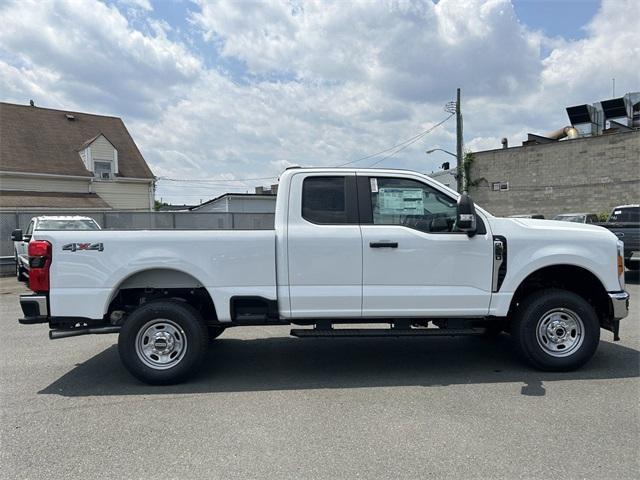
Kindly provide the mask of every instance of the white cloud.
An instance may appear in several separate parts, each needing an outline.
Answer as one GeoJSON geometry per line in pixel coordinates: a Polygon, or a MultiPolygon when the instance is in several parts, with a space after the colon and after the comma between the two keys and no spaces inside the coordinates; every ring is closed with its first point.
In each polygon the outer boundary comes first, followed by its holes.
{"type": "Polygon", "coordinates": [[[274,71],[293,72],[297,78],[336,82],[351,81],[373,85],[388,94],[406,101],[431,101],[451,98],[451,80],[473,78],[467,87],[468,93],[495,96],[509,94],[533,85],[541,67],[537,37],[528,35],[517,21],[511,4],[506,0],[491,0],[487,2],[476,0],[443,0],[438,3],[401,1],[387,2],[354,1],[346,2],[237,2],[233,0],[202,2],[202,11],[193,18],[203,29],[205,37],[220,42],[222,55],[243,59],[254,74],[274,71]]]}
{"type": "Polygon", "coordinates": [[[37,99],[42,104],[51,104],[50,96],[68,101],[67,107],[96,108],[103,112],[116,113],[124,111],[144,115],[157,114],[164,102],[173,100],[174,90],[194,80],[201,70],[201,61],[182,45],[168,40],[161,29],[156,29],[154,35],[146,35],[130,27],[125,17],[115,8],[96,1],[67,0],[49,2],[19,1],[9,3],[0,9],[0,51],[12,59],[12,64],[31,78],[48,95],[37,99]],[[53,76],[45,72],[56,72],[53,76]]]}
{"type": "Polygon", "coordinates": [[[149,12],[153,10],[150,0],[117,0],[117,4],[127,8],[140,9],[144,11],[149,12]]]}
{"type": "Polygon", "coordinates": [[[584,39],[572,42],[566,42],[554,49],[544,61],[544,70],[541,78],[546,89],[564,89],[574,98],[580,97],[584,103],[597,99],[611,91],[612,77],[618,80],[618,94],[638,88],[640,84],[640,3],[636,0],[611,0],[604,2],[598,14],[587,27],[588,36],[584,39]]]}
{"type": "MultiPolygon", "coordinates": [[[[130,15],[130,2],[108,6],[93,0],[60,0],[45,3],[15,2],[0,6],[0,71],[0,89],[5,100],[25,103],[32,97],[40,105],[122,115],[156,174],[174,178],[217,178],[221,184],[179,186],[160,183],[159,194],[175,201],[194,201],[237,188],[245,190],[268,181],[229,182],[234,179],[275,176],[290,164],[336,165],[385,148],[421,132],[445,116],[443,104],[454,96],[456,87],[462,87],[467,147],[474,149],[499,148],[503,135],[516,145],[526,133],[552,130],[567,123],[564,106],[607,98],[614,75],[620,90],[638,90],[639,39],[637,34],[638,2],[606,0],[581,40],[550,39],[521,25],[508,0],[470,0],[354,2],[305,1],[257,2],[224,0],[194,3],[190,32],[149,15],[148,1],[130,15]],[[192,41],[197,32],[205,41],[192,41]],[[541,47],[552,52],[544,58],[541,47]]],[[[429,148],[454,149],[454,126],[452,121],[382,164],[430,171],[450,157],[423,154],[429,148]]]]}

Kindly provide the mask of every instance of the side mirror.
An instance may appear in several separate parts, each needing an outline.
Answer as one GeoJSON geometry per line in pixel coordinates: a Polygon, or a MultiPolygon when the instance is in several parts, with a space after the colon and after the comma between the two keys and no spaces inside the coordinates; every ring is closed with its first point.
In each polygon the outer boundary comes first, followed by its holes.
{"type": "Polygon", "coordinates": [[[14,241],[23,241],[23,237],[22,230],[20,229],[16,229],[12,231],[11,236],[11,240],[14,241]]]}
{"type": "Polygon", "coordinates": [[[460,231],[466,232],[469,237],[476,235],[476,216],[474,203],[466,193],[463,193],[459,198],[457,204],[457,229],[460,231]]]}

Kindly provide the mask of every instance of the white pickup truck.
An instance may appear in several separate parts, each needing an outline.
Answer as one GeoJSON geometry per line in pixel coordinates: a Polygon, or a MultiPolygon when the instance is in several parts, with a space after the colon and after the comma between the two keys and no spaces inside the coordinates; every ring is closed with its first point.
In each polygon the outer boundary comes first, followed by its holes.
{"type": "Polygon", "coordinates": [[[187,377],[203,359],[209,341],[231,326],[298,325],[290,333],[298,337],[480,335],[505,331],[511,334],[518,351],[531,365],[544,370],[564,371],[581,367],[596,352],[602,327],[618,337],[619,321],[628,314],[629,295],[624,291],[623,244],[610,232],[598,226],[540,220],[498,218],[475,206],[467,195],[460,195],[426,176],[412,171],[362,169],[290,168],[281,175],[273,231],[35,231],[29,245],[31,295],[21,296],[22,324],[49,323],[51,339],[88,334],[119,333],[119,353],[126,368],[139,379],[154,384],[174,383],[187,377]],[[387,327],[363,328],[373,322],[387,327]]]}

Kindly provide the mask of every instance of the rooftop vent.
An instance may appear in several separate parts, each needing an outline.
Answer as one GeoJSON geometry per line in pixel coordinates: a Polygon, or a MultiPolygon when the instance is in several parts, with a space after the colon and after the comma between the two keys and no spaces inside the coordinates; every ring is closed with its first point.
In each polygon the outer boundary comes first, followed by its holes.
{"type": "Polygon", "coordinates": [[[565,108],[570,121],[571,125],[579,131],[581,135],[598,135],[601,131],[603,126],[602,111],[591,105],[585,104],[565,108]]]}
{"type": "Polygon", "coordinates": [[[567,114],[572,125],[575,125],[585,123],[593,123],[595,120],[594,116],[593,107],[587,104],[582,104],[584,105],[580,105],[566,108],[567,114]]]}
{"type": "Polygon", "coordinates": [[[75,121],[75,116],[72,114],[65,114],[65,116],[67,119],[67,120],[71,121],[75,121]]]}
{"type": "Polygon", "coordinates": [[[603,111],[604,111],[605,119],[618,118],[627,116],[627,111],[624,99],[623,97],[619,97],[614,99],[602,101],[601,103],[603,111]]]}

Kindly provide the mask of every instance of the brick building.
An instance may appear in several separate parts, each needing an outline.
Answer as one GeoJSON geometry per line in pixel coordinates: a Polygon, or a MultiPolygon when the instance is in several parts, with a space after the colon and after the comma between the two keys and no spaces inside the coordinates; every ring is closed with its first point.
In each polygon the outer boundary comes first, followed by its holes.
{"type": "Polygon", "coordinates": [[[630,104],[629,115],[614,119],[609,116],[621,113],[608,113],[605,102],[600,102],[605,105],[604,110],[593,115],[603,123],[600,127],[576,122],[587,118],[572,116],[573,107],[567,108],[572,125],[559,130],[557,135],[540,136],[531,134],[522,146],[477,152],[469,169],[469,191],[474,201],[495,215],[504,216],[519,214],[542,214],[548,218],[560,213],[580,212],[597,213],[607,212],[616,205],[640,202],[640,130],[637,125],[639,102],[630,104]]]}

